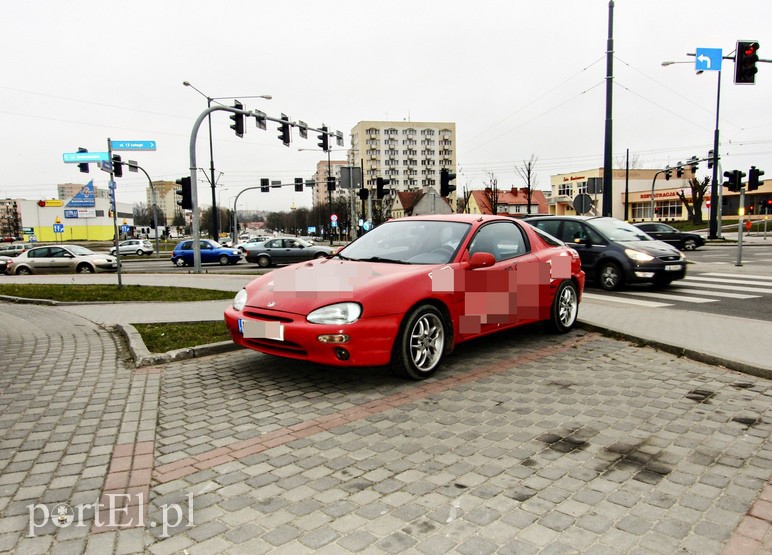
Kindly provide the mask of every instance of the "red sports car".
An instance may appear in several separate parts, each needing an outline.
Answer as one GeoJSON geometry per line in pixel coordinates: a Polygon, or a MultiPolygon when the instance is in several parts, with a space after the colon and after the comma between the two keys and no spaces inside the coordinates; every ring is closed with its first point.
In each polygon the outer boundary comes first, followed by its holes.
{"type": "Polygon", "coordinates": [[[382,224],[344,248],[331,258],[295,264],[260,276],[239,292],[224,317],[234,342],[260,352],[332,366],[390,366],[397,374],[415,379],[423,379],[435,373],[442,357],[462,342],[497,331],[545,320],[554,331],[565,334],[575,325],[585,280],[577,253],[558,240],[521,221],[507,217],[459,214],[447,216],[420,216],[395,219],[382,224]]]}

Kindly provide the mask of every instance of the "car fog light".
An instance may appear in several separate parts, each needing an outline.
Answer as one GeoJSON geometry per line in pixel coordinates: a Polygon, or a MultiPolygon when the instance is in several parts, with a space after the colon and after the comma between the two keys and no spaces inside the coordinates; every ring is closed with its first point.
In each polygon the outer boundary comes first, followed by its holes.
{"type": "Polygon", "coordinates": [[[335,353],[336,357],[341,361],[345,361],[349,360],[350,356],[349,352],[345,349],[341,348],[336,348],[335,353]]]}
{"type": "Polygon", "coordinates": [[[321,335],[317,338],[320,343],[330,343],[335,344],[348,343],[350,338],[348,335],[342,334],[324,334],[326,335],[321,335]]]}
{"type": "Polygon", "coordinates": [[[655,274],[654,272],[644,272],[636,271],[635,273],[636,277],[641,278],[653,278],[655,274]]]}

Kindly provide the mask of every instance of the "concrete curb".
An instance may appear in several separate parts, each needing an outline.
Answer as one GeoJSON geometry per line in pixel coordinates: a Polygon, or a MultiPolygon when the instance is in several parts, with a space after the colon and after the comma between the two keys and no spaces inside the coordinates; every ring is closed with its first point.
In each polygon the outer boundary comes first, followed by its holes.
{"type": "Polygon", "coordinates": [[[151,353],[147,348],[138,331],[131,324],[115,324],[114,329],[125,338],[132,358],[136,368],[164,364],[171,362],[195,358],[237,350],[242,348],[231,341],[226,341],[173,350],[163,353],[151,353]]]}

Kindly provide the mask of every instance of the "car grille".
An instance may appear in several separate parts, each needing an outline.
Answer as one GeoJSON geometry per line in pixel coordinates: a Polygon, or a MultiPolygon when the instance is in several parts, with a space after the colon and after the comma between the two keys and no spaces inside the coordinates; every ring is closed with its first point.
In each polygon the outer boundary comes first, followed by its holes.
{"type": "Polygon", "coordinates": [[[252,345],[269,354],[289,354],[297,356],[307,356],[307,351],[300,345],[290,341],[279,341],[271,339],[259,338],[245,338],[244,341],[250,345],[252,345]]]}
{"type": "Polygon", "coordinates": [[[680,261],[681,259],[680,255],[675,254],[677,255],[668,255],[660,257],[659,258],[659,259],[667,262],[674,261],[680,261]]]}
{"type": "Polygon", "coordinates": [[[268,321],[275,321],[283,323],[290,323],[294,320],[291,318],[268,312],[261,312],[249,310],[245,309],[243,312],[244,316],[252,319],[268,321]]]}

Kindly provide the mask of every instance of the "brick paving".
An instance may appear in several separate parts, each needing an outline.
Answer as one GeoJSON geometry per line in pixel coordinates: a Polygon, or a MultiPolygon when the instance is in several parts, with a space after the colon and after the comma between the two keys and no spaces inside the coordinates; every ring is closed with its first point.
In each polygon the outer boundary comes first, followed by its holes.
{"type": "Polygon", "coordinates": [[[771,382],[588,332],[553,337],[534,327],[464,345],[431,380],[417,383],[396,379],[384,369],[348,370],[323,368],[242,351],[134,370],[115,335],[75,315],[52,307],[0,305],[0,347],[7,364],[0,376],[0,550],[27,553],[599,553],[768,553],[772,505],[771,382]],[[83,512],[84,526],[43,518],[43,511],[64,505],[83,512]],[[30,506],[36,506],[36,527],[30,535],[30,506]]]}

